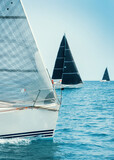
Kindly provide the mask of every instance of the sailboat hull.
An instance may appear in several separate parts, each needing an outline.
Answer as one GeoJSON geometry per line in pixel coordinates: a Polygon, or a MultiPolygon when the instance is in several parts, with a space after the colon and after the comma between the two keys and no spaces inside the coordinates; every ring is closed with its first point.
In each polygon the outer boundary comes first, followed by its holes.
{"type": "Polygon", "coordinates": [[[83,85],[83,83],[79,83],[81,84],[71,85],[69,85],[61,84],[62,88],[81,88],[83,85]]]}
{"type": "Polygon", "coordinates": [[[105,80],[101,80],[101,82],[111,82],[106,80],[105,80]]]}
{"type": "Polygon", "coordinates": [[[81,88],[83,85],[83,83],[75,84],[68,84],[70,85],[63,84],[59,81],[55,81],[54,84],[55,89],[66,88],[70,88],[68,89],[72,88],[70,89],[77,88],[81,88]]]}
{"type": "Polygon", "coordinates": [[[33,108],[17,109],[16,110],[5,108],[6,109],[1,108],[0,111],[0,139],[3,138],[9,138],[26,137],[37,136],[42,138],[53,137],[56,124],[58,116],[58,110],[54,109],[60,107],[57,105],[55,105],[52,110],[45,109],[43,108],[33,108]]]}

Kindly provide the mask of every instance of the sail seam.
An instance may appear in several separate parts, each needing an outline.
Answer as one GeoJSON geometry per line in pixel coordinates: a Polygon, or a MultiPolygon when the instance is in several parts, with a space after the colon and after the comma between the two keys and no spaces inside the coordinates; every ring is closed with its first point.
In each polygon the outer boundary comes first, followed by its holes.
{"type": "Polygon", "coordinates": [[[8,69],[0,69],[0,72],[39,72],[36,70],[18,70],[20,69],[16,70],[10,69],[12,70],[8,69]]]}
{"type": "Polygon", "coordinates": [[[1,19],[26,19],[26,17],[24,16],[0,16],[1,19]]]}
{"type": "Polygon", "coordinates": [[[65,47],[65,50],[69,50],[71,49],[66,49],[65,47]]]}
{"type": "Polygon", "coordinates": [[[73,72],[71,73],[62,73],[65,74],[79,74],[77,72],[73,72]]]}

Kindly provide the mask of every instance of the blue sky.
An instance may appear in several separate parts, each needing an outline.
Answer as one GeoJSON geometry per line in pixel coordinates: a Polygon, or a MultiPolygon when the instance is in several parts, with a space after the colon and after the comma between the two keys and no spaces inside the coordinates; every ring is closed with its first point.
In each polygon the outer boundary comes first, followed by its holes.
{"type": "Polygon", "coordinates": [[[31,25],[32,29],[45,64],[51,75],[53,70],[53,69],[58,50],[63,34],[65,33],[73,56],[80,74],[83,80],[100,80],[106,67],[108,67],[109,73],[111,80],[114,80],[114,0],[28,0],[22,0],[31,25]]]}

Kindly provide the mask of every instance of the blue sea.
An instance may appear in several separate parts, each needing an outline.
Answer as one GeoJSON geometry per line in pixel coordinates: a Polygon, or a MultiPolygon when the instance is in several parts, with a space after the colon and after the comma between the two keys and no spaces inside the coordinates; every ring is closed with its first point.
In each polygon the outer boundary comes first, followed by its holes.
{"type": "MultiPolygon", "coordinates": [[[[60,110],[54,138],[53,140],[40,140],[36,138],[3,140],[0,140],[0,160],[114,160],[114,81],[110,82],[87,81],[86,81],[85,80],[83,87],[79,89],[67,89],[63,90],[63,94],[62,103],[60,110]]],[[[57,94],[61,94],[59,90],[57,90],[57,94]]]]}

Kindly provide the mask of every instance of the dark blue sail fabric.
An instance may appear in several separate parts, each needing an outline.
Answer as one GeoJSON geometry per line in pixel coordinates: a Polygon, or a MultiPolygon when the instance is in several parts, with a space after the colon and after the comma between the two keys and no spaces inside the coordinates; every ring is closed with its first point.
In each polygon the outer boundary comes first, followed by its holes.
{"type": "Polygon", "coordinates": [[[64,62],[64,66],[62,78],[62,84],[75,84],[82,83],[82,81],[77,68],[72,55],[71,51],[66,38],[65,39],[65,48],[64,55],[65,55],[64,62]]]}
{"type": "Polygon", "coordinates": [[[75,84],[82,83],[82,81],[77,68],[75,63],[70,49],[65,35],[64,35],[62,40],[60,46],[57,57],[55,64],[54,70],[53,73],[52,79],[62,79],[62,84],[75,84]]]}
{"type": "Polygon", "coordinates": [[[110,81],[108,70],[106,67],[102,80],[110,81]]]}
{"type": "Polygon", "coordinates": [[[65,47],[64,49],[65,45],[65,38],[64,35],[60,45],[57,56],[54,68],[53,72],[52,79],[62,79],[63,68],[64,62],[64,51],[65,47]]]}

